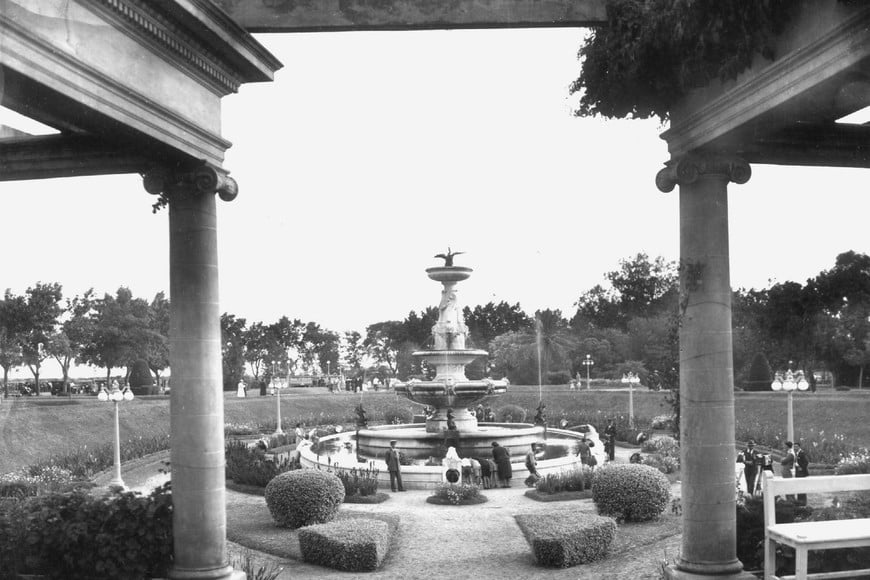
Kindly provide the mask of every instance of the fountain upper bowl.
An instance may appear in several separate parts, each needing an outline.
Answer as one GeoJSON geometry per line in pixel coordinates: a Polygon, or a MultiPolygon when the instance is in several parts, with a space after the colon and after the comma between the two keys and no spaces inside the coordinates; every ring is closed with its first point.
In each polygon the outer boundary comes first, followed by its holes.
{"type": "Polygon", "coordinates": [[[457,282],[467,279],[473,271],[471,268],[458,266],[442,266],[438,267],[433,267],[425,269],[429,278],[441,282],[457,282]]]}

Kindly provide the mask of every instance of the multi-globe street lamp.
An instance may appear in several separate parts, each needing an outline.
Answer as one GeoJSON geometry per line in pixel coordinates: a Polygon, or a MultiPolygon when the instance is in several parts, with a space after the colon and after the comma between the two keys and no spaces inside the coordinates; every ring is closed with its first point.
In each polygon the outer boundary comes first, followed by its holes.
{"type": "Polygon", "coordinates": [[[771,385],[771,389],[777,392],[784,391],[788,394],[787,405],[787,440],[794,442],[793,399],[793,393],[795,390],[804,391],[808,390],[809,385],[802,370],[795,371],[794,374],[790,368],[784,373],[777,371],[771,385]]]}
{"type": "Polygon", "coordinates": [[[638,375],[632,372],[628,372],[622,376],[621,382],[629,385],[629,424],[632,429],[634,428],[634,418],[633,395],[633,387],[641,381],[638,375]]]}
{"type": "Polygon", "coordinates": [[[595,364],[593,358],[592,360],[591,354],[586,354],[585,358],[581,364],[586,367],[586,387],[588,391],[590,388],[590,375],[591,367],[595,364]]]}
{"type": "Polygon", "coordinates": [[[102,386],[98,395],[98,400],[105,402],[114,402],[114,473],[113,478],[109,481],[109,486],[114,486],[125,487],[121,474],[120,443],[119,418],[119,413],[118,406],[121,401],[133,401],[134,395],[128,384],[123,390],[119,389],[117,381],[113,381],[111,391],[107,391],[105,386],[102,386]]]}

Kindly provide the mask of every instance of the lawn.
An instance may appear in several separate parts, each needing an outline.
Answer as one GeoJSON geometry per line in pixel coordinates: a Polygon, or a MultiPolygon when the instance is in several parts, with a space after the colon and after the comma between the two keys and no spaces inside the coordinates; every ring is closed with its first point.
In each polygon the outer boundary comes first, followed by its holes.
{"type": "MultiPolygon", "coordinates": [[[[0,474],[28,465],[39,459],[87,446],[98,446],[112,442],[112,408],[93,397],[72,398],[42,397],[3,400],[0,404],[0,474]]],[[[842,437],[848,445],[870,447],[870,393],[850,392],[797,393],[794,398],[795,424],[799,437],[809,432],[813,436],[842,437]]],[[[355,417],[354,408],[361,400],[372,422],[379,422],[387,408],[398,406],[419,411],[421,407],[389,392],[354,394],[330,394],[323,389],[295,388],[281,396],[281,412],[285,428],[299,421],[307,425],[341,423],[352,426],[355,417]]],[[[580,417],[603,426],[606,416],[628,413],[628,391],[570,391],[563,387],[545,387],[543,392],[547,416],[551,423],[556,423],[563,409],[569,418],[580,417]]],[[[738,435],[750,428],[762,428],[785,432],[785,396],[778,393],[738,393],[735,402],[738,435]]],[[[120,405],[121,441],[140,435],[149,435],[169,431],[169,398],[140,398],[120,405]]],[[[253,396],[241,400],[228,392],[225,397],[225,416],[228,423],[275,426],[276,398],[253,396]]],[[[647,419],[670,412],[663,393],[637,390],[634,394],[635,417],[647,419]]],[[[495,409],[508,404],[517,404],[528,410],[530,418],[538,402],[538,387],[512,386],[506,395],[493,399],[491,404],[495,409]]]]}

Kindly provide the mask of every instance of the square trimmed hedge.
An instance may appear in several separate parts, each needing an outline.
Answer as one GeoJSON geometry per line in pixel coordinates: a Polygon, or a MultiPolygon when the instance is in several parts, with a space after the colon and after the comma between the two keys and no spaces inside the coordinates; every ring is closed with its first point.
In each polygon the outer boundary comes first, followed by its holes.
{"type": "Polygon", "coordinates": [[[569,512],[545,514],[522,514],[514,517],[532,548],[536,560],[540,565],[554,567],[568,567],[591,562],[604,558],[616,534],[617,527],[615,519],[584,512],[569,512]]]}
{"type": "Polygon", "coordinates": [[[390,543],[390,531],[387,522],[366,518],[348,518],[327,523],[312,525],[299,529],[298,539],[303,561],[344,571],[374,571],[381,566],[388,552],[390,543]]]}

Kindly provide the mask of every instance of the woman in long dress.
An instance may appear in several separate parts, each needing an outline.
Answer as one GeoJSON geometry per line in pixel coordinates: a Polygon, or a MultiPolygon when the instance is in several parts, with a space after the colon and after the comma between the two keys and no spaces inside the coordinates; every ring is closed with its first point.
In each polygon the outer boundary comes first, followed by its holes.
{"type": "Polygon", "coordinates": [[[499,445],[497,442],[492,442],[492,448],[493,446],[492,455],[497,467],[497,475],[501,487],[510,487],[510,481],[512,477],[512,471],[510,454],[508,449],[499,445]]]}

